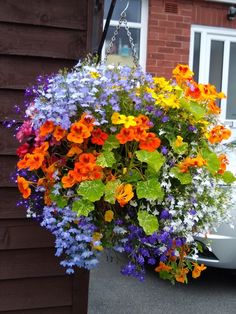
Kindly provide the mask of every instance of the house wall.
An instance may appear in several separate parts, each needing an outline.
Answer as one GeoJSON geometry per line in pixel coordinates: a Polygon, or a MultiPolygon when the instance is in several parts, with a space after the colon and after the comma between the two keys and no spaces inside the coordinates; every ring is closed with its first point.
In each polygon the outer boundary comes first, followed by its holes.
{"type": "Polygon", "coordinates": [[[38,223],[26,218],[25,208],[15,206],[20,196],[15,184],[11,179],[17,161],[16,154],[17,143],[14,139],[14,131],[3,126],[4,120],[16,119],[16,123],[21,123],[19,116],[14,110],[14,104],[23,104],[23,97],[25,88],[32,85],[39,74],[53,73],[64,67],[71,67],[76,64],[79,59],[92,50],[92,45],[97,43],[93,34],[99,35],[99,20],[102,27],[102,2],[99,7],[95,5],[95,0],[36,0],[32,1],[24,0],[0,0],[0,309],[0,313],[29,314],[64,314],[87,313],[88,279],[88,272],[80,270],[75,276],[65,275],[64,269],[58,265],[60,260],[54,256],[54,239],[49,232],[40,227],[38,223]],[[98,23],[93,23],[95,18],[98,23]]]}
{"type": "Polygon", "coordinates": [[[227,21],[227,12],[230,4],[215,3],[202,0],[149,0],[149,15],[148,38],[147,71],[155,75],[169,77],[171,76],[172,69],[179,63],[187,64],[189,60],[190,32],[192,24],[230,28],[236,29],[236,19],[232,21],[227,21]]]}

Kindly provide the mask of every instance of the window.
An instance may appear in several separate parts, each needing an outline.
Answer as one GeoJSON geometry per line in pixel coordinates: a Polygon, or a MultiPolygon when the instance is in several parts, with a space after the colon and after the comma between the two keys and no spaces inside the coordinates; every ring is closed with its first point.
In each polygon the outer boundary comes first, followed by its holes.
{"type": "MultiPolygon", "coordinates": [[[[139,63],[145,71],[146,63],[147,41],[147,33],[148,11],[148,0],[129,0],[129,6],[126,12],[126,17],[128,22],[128,26],[130,30],[135,46],[136,51],[139,58],[139,63]]],[[[132,65],[133,63],[133,59],[126,31],[123,23],[122,26],[117,37],[110,55],[108,57],[107,62],[110,63],[132,65]]],[[[121,12],[123,11],[127,3],[127,1],[118,0],[114,9],[112,17],[108,31],[103,51],[103,59],[105,55],[105,50],[111,39],[114,33],[115,29],[118,24],[121,12]]],[[[111,4],[111,0],[104,0],[104,17],[106,18],[111,4]]],[[[104,26],[106,21],[104,20],[104,26]]]]}
{"type": "Polygon", "coordinates": [[[193,25],[191,31],[190,58],[189,63],[195,74],[195,79],[202,83],[209,83],[214,84],[219,91],[223,91],[227,95],[227,99],[223,99],[219,105],[221,106],[221,119],[224,121],[235,130],[234,132],[236,137],[236,29],[230,29],[193,25]]]}

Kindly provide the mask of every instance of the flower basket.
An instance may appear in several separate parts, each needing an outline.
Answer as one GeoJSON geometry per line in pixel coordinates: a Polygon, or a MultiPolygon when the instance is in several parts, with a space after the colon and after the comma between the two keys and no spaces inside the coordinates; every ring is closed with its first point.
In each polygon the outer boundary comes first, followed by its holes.
{"type": "Polygon", "coordinates": [[[200,232],[204,233],[229,217],[227,209],[230,203],[230,190],[225,191],[219,186],[221,182],[232,183],[235,179],[233,174],[226,170],[227,156],[216,152],[220,142],[230,137],[230,131],[218,122],[219,109],[216,104],[217,99],[225,96],[217,92],[214,86],[198,84],[193,80],[193,74],[186,65],[178,65],[173,72],[173,79],[157,78],[147,74],[137,67],[97,65],[90,60],[78,63],[71,72],[64,70],[54,75],[38,79],[38,84],[26,91],[26,102],[25,121],[16,134],[21,144],[17,151],[19,158],[17,165],[17,183],[27,210],[27,215],[36,219],[55,236],[56,255],[62,258],[61,263],[68,273],[73,273],[76,267],[90,269],[98,265],[100,253],[107,248],[126,253],[130,262],[121,269],[122,274],[144,279],[146,264],[154,265],[162,278],[172,281],[187,282],[190,271],[195,279],[206,266],[189,261],[186,256],[196,257],[199,248],[194,242],[194,236],[200,232]]]}

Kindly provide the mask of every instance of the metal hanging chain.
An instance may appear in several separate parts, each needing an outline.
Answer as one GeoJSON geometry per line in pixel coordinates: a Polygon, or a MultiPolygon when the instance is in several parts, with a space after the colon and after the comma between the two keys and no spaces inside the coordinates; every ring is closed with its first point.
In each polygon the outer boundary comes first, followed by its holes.
{"type": "Polygon", "coordinates": [[[104,61],[105,63],[107,60],[107,58],[110,53],[111,53],[111,49],[112,49],[115,42],[118,34],[123,23],[128,37],[134,63],[136,67],[139,67],[139,62],[133,39],[131,33],[129,29],[128,24],[126,17],[126,14],[125,9],[121,14],[117,25],[113,35],[106,50],[104,61]]]}

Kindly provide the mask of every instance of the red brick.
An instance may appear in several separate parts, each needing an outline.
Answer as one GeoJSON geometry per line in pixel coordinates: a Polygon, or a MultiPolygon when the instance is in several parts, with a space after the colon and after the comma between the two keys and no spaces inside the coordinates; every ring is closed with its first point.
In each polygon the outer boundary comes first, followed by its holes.
{"type": "Polygon", "coordinates": [[[178,47],[178,48],[182,47],[182,43],[180,42],[172,41],[174,42],[170,41],[172,42],[168,41],[166,44],[167,47],[178,47]]]}
{"type": "Polygon", "coordinates": [[[177,41],[182,41],[180,42],[187,41],[188,42],[189,41],[189,37],[185,36],[181,36],[177,35],[176,38],[177,41]]]}
{"type": "Polygon", "coordinates": [[[177,22],[176,25],[177,28],[185,29],[189,29],[190,25],[187,23],[181,23],[177,22]]]}
{"type": "Polygon", "coordinates": [[[167,15],[168,22],[169,21],[184,22],[184,17],[179,15],[175,15],[171,14],[167,15]]]}
{"type": "Polygon", "coordinates": [[[163,21],[159,20],[158,22],[158,26],[159,25],[163,27],[174,28],[176,27],[176,22],[174,21],[163,21]]]}
{"type": "Polygon", "coordinates": [[[169,47],[159,47],[158,50],[158,52],[163,53],[173,53],[174,51],[174,49],[169,47]]]}

